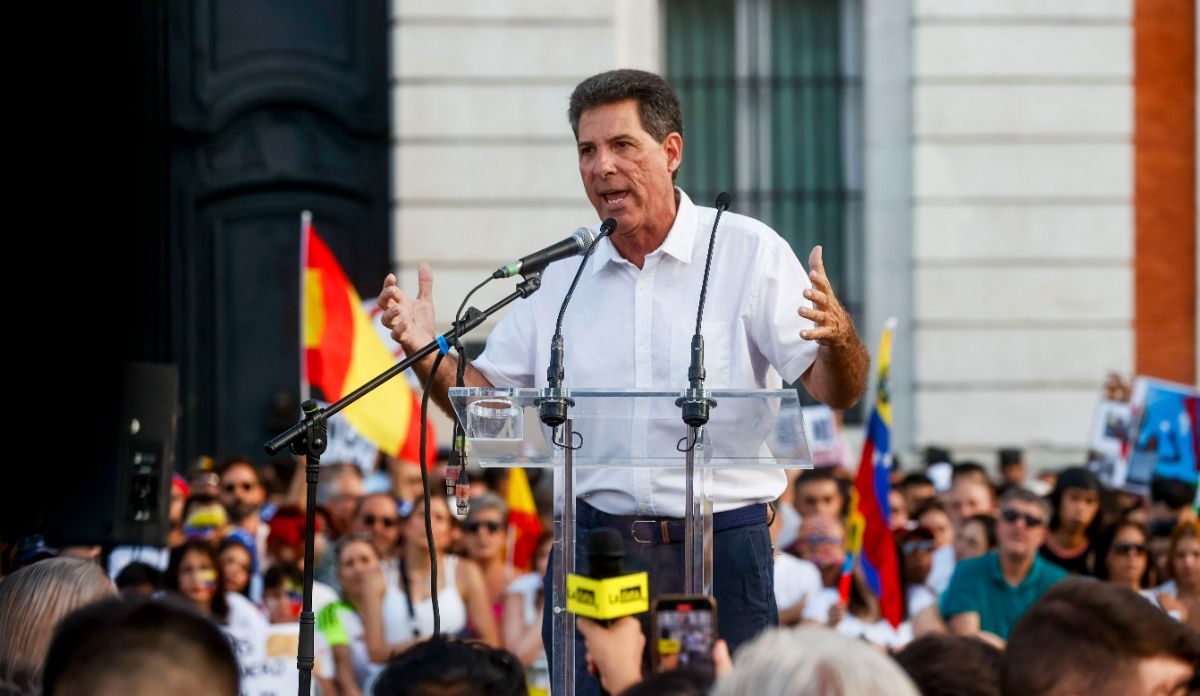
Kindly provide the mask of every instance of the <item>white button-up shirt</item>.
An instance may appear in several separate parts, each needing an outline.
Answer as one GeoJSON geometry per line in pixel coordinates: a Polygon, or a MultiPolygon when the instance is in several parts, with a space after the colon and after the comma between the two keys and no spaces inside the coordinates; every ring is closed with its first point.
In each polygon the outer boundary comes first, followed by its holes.
{"type": "MultiPolygon", "coordinates": [[[[688,385],[687,376],[698,301],[715,209],[696,206],[679,190],[679,208],[673,225],[661,247],[646,256],[642,269],[625,260],[607,238],[600,241],[582,275],[565,316],[564,387],[575,388],[684,390],[688,385]]],[[[814,363],[818,345],[799,336],[813,324],[796,313],[801,306],[812,306],[802,295],[811,284],[793,250],[775,231],[755,219],[727,212],[722,215],[717,234],[704,314],[706,389],[779,389],[783,381],[794,382],[814,363]]],[[[515,303],[489,336],[485,350],[473,365],[495,386],[544,387],[557,314],[578,265],[566,260],[546,267],[540,291],[515,303]]],[[[609,514],[682,517],[684,513],[684,475],[682,469],[577,469],[577,495],[609,514]]],[[[784,491],[787,481],[781,469],[717,469],[712,476],[713,511],[719,512],[775,499],[784,491]]],[[[686,427],[678,419],[669,430],[653,423],[633,435],[628,452],[643,456],[639,442],[669,442],[672,449],[686,427]]]]}

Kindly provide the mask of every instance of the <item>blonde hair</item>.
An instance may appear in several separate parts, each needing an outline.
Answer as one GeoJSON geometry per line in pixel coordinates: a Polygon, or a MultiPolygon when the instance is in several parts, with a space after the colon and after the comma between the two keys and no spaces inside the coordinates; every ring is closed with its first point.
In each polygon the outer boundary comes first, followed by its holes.
{"type": "Polygon", "coordinates": [[[712,696],[758,696],[762,694],[777,694],[781,696],[919,696],[919,692],[898,664],[880,652],[861,642],[824,628],[806,627],[798,629],[770,628],[736,651],[733,671],[719,679],[711,692],[712,696]]]}
{"type": "Polygon", "coordinates": [[[53,633],[63,618],[79,607],[118,594],[112,583],[96,563],[81,559],[64,557],[44,560],[20,569],[0,582],[0,667],[0,693],[25,694],[40,694],[43,666],[53,633]]]}

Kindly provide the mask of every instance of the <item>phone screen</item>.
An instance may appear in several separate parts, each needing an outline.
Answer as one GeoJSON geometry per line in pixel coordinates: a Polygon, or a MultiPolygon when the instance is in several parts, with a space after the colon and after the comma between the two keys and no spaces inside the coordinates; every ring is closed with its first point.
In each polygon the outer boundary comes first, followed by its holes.
{"type": "Polygon", "coordinates": [[[657,671],[662,672],[683,667],[712,669],[712,647],[717,635],[713,599],[700,596],[695,597],[661,598],[656,602],[653,617],[655,636],[655,666],[657,671]]]}

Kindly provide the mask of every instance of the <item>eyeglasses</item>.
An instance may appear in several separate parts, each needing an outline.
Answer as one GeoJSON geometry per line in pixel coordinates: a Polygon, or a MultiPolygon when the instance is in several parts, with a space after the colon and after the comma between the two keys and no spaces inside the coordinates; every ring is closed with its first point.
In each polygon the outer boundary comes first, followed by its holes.
{"type": "Polygon", "coordinates": [[[481,528],[485,528],[492,533],[497,533],[504,527],[500,522],[492,521],[465,521],[462,526],[465,532],[473,534],[477,532],[481,528]]]}
{"type": "Polygon", "coordinates": [[[841,537],[822,535],[815,535],[807,537],[801,537],[799,540],[813,546],[825,544],[831,544],[840,545],[844,542],[841,537]]]}
{"type": "Polygon", "coordinates": [[[1111,551],[1119,555],[1128,555],[1131,553],[1140,556],[1148,554],[1148,548],[1145,544],[1122,542],[1112,544],[1111,551]]]}
{"type": "Polygon", "coordinates": [[[381,524],[386,528],[391,528],[399,523],[399,519],[395,517],[382,516],[378,517],[372,514],[365,514],[363,517],[364,524],[369,527],[373,527],[377,522],[381,524]]]}
{"type": "Polygon", "coordinates": [[[1014,525],[1018,520],[1023,519],[1027,528],[1036,528],[1041,526],[1045,523],[1043,518],[1035,515],[1021,513],[1013,509],[1002,509],[1001,516],[1004,521],[1014,525]]]}
{"type": "Polygon", "coordinates": [[[256,484],[249,482],[236,483],[232,482],[230,483],[224,484],[223,488],[228,493],[233,493],[240,487],[242,491],[247,492],[252,491],[256,486],[256,484]]]}
{"type": "Polygon", "coordinates": [[[934,542],[931,540],[921,540],[917,541],[912,541],[904,543],[902,548],[904,555],[910,555],[917,552],[929,552],[933,550],[934,546],[934,542]]]}

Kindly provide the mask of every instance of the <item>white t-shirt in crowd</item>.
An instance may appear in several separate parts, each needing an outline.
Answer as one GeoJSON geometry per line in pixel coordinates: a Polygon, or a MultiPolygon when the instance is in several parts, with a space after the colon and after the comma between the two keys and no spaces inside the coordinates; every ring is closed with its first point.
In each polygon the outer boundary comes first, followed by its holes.
{"type": "Polygon", "coordinates": [[[923,610],[932,605],[936,605],[938,600],[938,596],[928,585],[916,584],[909,584],[906,589],[905,595],[908,614],[910,618],[914,617],[923,610]]]}
{"type": "Polygon", "coordinates": [[[224,624],[230,628],[241,633],[252,633],[256,634],[265,632],[269,624],[267,617],[256,605],[243,595],[231,592],[224,595],[229,609],[224,624]]]}
{"type": "Polygon", "coordinates": [[[932,568],[926,580],[927,585],[940,596],[948,586],[956,565],[956,557],[953,543],[948,545],[935,549],[932,555],[932,568]]]}
{"type": "Polygon", "coordinates": [[[807,607],[812,598],[824,588],[819,569],[812,563],[786,553],[775,555],[774,584],[774,592],[778,609],[782,611],[793,606],[804,598],[807,607]]]}

